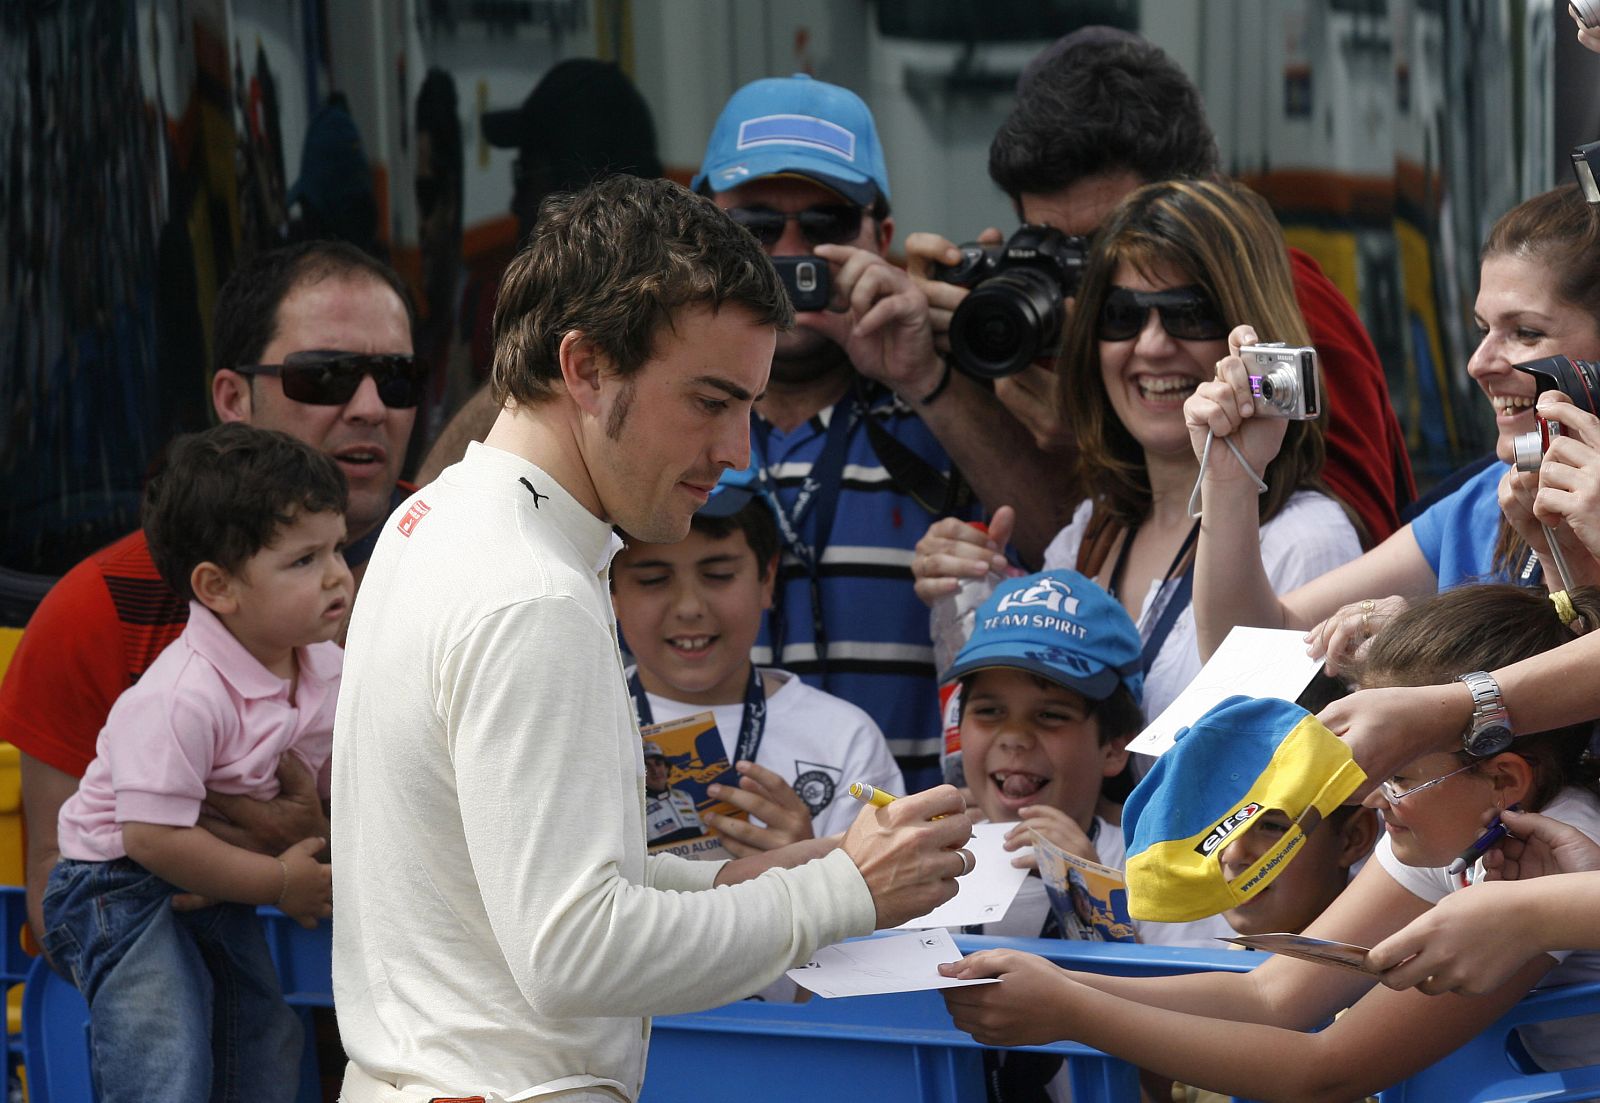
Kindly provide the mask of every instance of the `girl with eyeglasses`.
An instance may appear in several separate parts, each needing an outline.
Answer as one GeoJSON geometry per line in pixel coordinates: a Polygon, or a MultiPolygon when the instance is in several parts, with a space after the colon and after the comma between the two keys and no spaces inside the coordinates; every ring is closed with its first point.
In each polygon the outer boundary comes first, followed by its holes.
{"type": "MultiPolygon", "coordinates": [[[[1250,319],[1270,338],[1301,346],[1310,342],[1295,296],[1283,235],[1264,200],[1240,184],[1190,180],[1151,184],[1129,195],[1098,234],[1064,338],[1059,363],[1063,409],[1078,445],[1076,461],[1089,494],[1045,552],[1045,568],[1074,567],[1112,592],[1139,624],[1144,643],[1146,716],[1156,717],[1197,673],[1201,665],[1191,604],[1193,557],[1201,528],[1187,507],[1200,470],[1183,419],[1183,400],[1213,375],[1231,326],[1250,319]]],[[[1322,421],[1290,422],[1285,444],[1263,474],[1270,489],[1257,500],[1261,557],[1274,590],[1288,590],[1361,554],[1358,533],[1347,512],[1319,484],[1323,453],[1322,421]]]]}
{"type": "MultiPolygon", "coordinates": [[[[985,1044],[1026,1045],[1071,1038],[1200,1088],[1263,1100],[1350,1100],[1387,1088],[1437,1061],[1487,1027],[1534,987],[1600,980],[1600,952],[1538,953],[1482,997],[1434,996],[1382,987],[1378,977],[1274,955],[1248,973],[1206,973],[1156,978],[1111,977],[1065,971],[1034,956],[1002,949],[974,954],[941,970],[961,978],[1000,977],[1001,984],[951,989],[945,995],[957,1025],[985,1044]]],[[[1484,874],[1481,858],[1452,873],[1452,861],[1472,847],[1496,812],[1519,804],[1600,839],[1600,802],[1587,758],[1588,724],[1523,736],[1510,751],[1469,761],[1456,754],[1427,754],[1404,766],[1367,799],[1386,819],[1385,838],[1349,887],[1304,931],[1307,936],[1373,946],[1484,874]]],[[[1363,687],[1443,684],[1465,671],[1490,668],[1552,650],[1570,637],[1555,604],[1539,589],[1499,585],[1462,587],[1426,600],[1388,621],[1357,666],[1363,687]]],[[[1545,1069],[1581,1067],[1600,1058],[1600,1036],[1593,1016],[1525,1026],[1518,1032],[1528,1053],[1545,1069]]],[[[1600,613],[1600,591],[1586,587],[1569,595],[1580,613],[1600,613]]]]}

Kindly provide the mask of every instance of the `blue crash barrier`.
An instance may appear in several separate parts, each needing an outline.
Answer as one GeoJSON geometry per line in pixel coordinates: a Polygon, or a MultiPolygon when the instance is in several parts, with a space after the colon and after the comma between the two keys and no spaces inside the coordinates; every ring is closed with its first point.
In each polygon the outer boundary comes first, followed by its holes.
{"type": "MultiPolygon", "coordinates": [[[[784,1004],[746,1001],[699,1013],[655,1018],[643,1103],[699,1102],[729,1085],[778,1103],[869,1092],[875,1103],[952,1103],[982,1098],[982,1048],[954,1028],[937,991],[784,1004]]],[[[1600,1012],[1600,983],[1537,991],[1463,1048],[1379,1096],[1381,1103],[1491,1103],[1553,1103],[1600,1098],[1600,1065],[1555,1073],[1531,1070],[1512,1033],[1518,1025],[1600,1012]]],[[[8,1040],[25,1055],[31,1103],[92,1103],[86,1006],[74,987],[20,951],[18,935],[25,922],[21,888],[0,887],[6,925],[5,949],[0,954],[0,978],[12,984],[26,975],[22,1044],[8,1040]]],[[[1231,951],[956,936],[964,952],[1002,946],[1034,952],[1070,968],[1130,976],[1162,975],[1215,969],[1246,971],[1259,961],[1259,956],[1231,951]]],[[[308,932],[272,908],[260,910],[287,1001],[299,1009],[331,1005],[331,927],[326,923],[308,932]]],[[[1135,1072],[1125,1063],[1074,1042],[1036,1048],[1065,1058],[1076,1103],[1125,1103],[1139,1099],[1135,1072]]],[[[313,1049],[309,1037],[299,1099],[320,1099],[313,1049]]]]}

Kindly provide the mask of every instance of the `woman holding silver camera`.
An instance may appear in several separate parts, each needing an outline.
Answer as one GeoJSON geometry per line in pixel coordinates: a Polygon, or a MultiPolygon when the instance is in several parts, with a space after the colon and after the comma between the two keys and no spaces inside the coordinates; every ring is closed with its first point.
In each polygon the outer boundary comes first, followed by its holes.
{"type": "MultiPolygon", "coordinates": [[[[1090,492],[1045,552],[1044,568],[1074,567],[1113,593],[1139,624],[1145,647],[1144,711],[1153,718],[1186,686],[1201,666],[1189,593],[1199,526],[1190,516],[1189,499],[1200,471],[1183,418],[1183,400],[1212,376],[1230,327],[1251,318],[1291,345],[1308,343],[1281,231],[1264,200],[1240,184],[1189,180],[1149,184],[1126,197],[1098,234],[1067,327],[1059,363],[1063,414],[1077,442],[1080,483],[1090,492]]],[[[1270,584],[1288,590],[1360,554],[1357,531],[1343,510],[1318,484],[1324,449],[1319,420],[1292,422],[1265,474],[1270,489],[1251,505],[1257,560],[1266,564],[1270,584]]],[[[920,543],[913,565],[920,595],[931,604],[967,575],[957,542],[937,524],[920,543]]],[[[1009,528],[1008,511],[999,511],[990,530],[1000,540],[1009,528]]]]}
{"type": "MultiPolygon", "coordinates": [[[[1236,624],[1307,629],[1309,651],[1325,660],[1331,673],[1407,601],[1470,580],[1539,580],[1539,562],[1528,551],[1546,552],[1544,535],[1532,513],[1538,474],[1511,469],[1516,436],[1535,430],[1536,380],[1512,365],[1558,354],[1584,359],[1600,358],[1600,220],[1575,185],[1529,199],[1502,217],[1492,229],[1482,253],[1480,288],[1474,312],[1481,336],[1467,369],[1495,410],[1497,464],[1491,464],[1370,552],[1279,598],[1254,550],[1255,487],[1229,450],[1213,446],[1203,478],[1203,514],[1195,582],[1195,602],[1200,648],[1207,656],[1236,624]]],[[[1276,454],[1284,423],[1259,415],[1237,349],[1255,337],[1245,325],[1230,335],[1230,355],[1218,362],[1215,379],[1200,386],[1184,407],[1196,455],[1209,435],[1231,438],[1256,469],[1276,454]]],[[[1594,580],[1588,551],[1563,528],[1557,533],[1580,582],[1594,580]]]]}

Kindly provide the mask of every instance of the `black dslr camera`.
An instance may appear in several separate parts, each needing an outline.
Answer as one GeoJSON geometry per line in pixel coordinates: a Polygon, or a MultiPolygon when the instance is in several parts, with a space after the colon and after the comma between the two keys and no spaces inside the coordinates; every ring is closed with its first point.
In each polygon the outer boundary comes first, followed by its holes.
{"type": "MultiPolygon", "coordinates": [[[[1600,363],[1556,355],[1512,366],[1517,370],[1535,376],[1538,394],[1556,388],[1569,397],[1578,408],[1591,414],[1600,414],[1600,363]]],[[[1560,436],[1562,431],[1559,423],[1538,417],[1536,430],[1516,436],[1513,442],[1516,469],[1524,471],[1538,471],[1551,440],[1560,436]]]]}
{"type": "Polygon", "coordinates": [[[1044,225],[1024,224],[1002,245],[964,244],[960,263],[934,267],[934,278],[973,289],[953,314],[948,337],[957,366],[973,377],[994,379],[1018,372],[1036,358],[1053,353],[1059,341],[1065,313],[1063,299],[1076,293],[1089,251],[1088,241],[1044,225]]]}

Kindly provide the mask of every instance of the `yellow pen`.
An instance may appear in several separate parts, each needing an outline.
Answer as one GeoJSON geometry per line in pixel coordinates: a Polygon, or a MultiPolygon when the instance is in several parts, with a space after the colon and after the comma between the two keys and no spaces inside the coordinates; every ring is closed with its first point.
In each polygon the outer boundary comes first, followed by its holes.
{"type": "Polygon", "coordinates": [[[893,794],[864,782],[857,781],[851,783],[848,791],[851,796],[867,804],[877,807],[885,807],[897,799],[893,794]]]}

